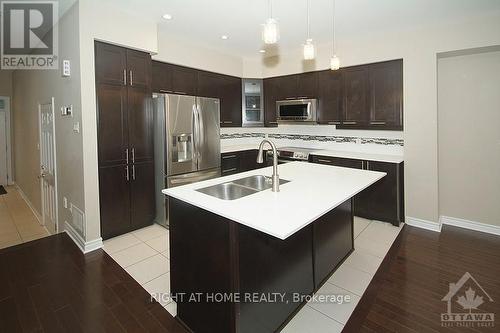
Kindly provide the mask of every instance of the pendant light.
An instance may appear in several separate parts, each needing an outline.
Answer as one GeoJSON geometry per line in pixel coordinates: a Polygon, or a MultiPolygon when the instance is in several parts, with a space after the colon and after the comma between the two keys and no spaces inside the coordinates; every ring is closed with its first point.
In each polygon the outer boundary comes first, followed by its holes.
{"type": "Polygon", "coordinates": [[[277,20],[273,18],[272,5],[272,0],[269,0],[269,17],[263,25],[262,34],[262,38],[264,43],[267,44],[276,44],[279,39],[279,29],[278,25],[277,20]]]}
{"type": "Polygon", "coordinates": [[[303,46],[303,54],[304,60],[313,60],[315,57],[315,50],[312,39],[310,37],[310,7],[310,0],[307,0],[307,37],[306,42],[303,46]]]}
{"type": "Polygon", "coordinates": [[[333,7],[332,26],[332,37],[333,51],[333,55],[330,61],[330,64],[331,70],[338,70],[340,67],[340,61],[338,57],[336,56],[335,51],[335,0],[333,0],[333,7]]]}

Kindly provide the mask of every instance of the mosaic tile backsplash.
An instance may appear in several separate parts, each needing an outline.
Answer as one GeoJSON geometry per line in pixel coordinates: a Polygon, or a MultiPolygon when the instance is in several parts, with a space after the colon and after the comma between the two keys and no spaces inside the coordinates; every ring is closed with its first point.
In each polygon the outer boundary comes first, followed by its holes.
{"type": "Polygon", "coordinates": [[[263,133],[233,133],[229,134],[221,134],[221,140],[228,139],[253,138],[265,138],[266,134],[270,138],[278,139],[295,140],[324,142],[345,143],[375,144],[384,145],[389,145],[404,146],[404,139],[375,138],[359,137],[334,136],[312,135],[288,134],[275,134],[271,133],[267,134],[263,133]]]}

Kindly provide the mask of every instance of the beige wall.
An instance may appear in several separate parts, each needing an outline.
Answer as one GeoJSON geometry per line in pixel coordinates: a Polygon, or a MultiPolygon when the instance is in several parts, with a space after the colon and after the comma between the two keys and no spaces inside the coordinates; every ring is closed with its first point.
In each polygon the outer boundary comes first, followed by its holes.
{"type": "Polygon", "coordinates": [[[439,145],[439,211],[440,215],[500,226],[500,109],[500,53],[498,47],[496,52],[491,52],[442,58],[438,59],[438,123],[439,145]]]}
{"type": "Polygon", "coordinates": [[[55,100],[55,111],[56,141],[58,176],[59,225],[62,226],[65,220],[71,223],[71,215],[69,210],[63,208],[62,199],[64,195],[72,203],[84,211],[83,181],[82,138],[81,134],[73,132],[73,124],[81,122],[80,79],[78,36],[78,6],[76,5],[69,9],[56,26],[59,30],[59,60],[67,59],[72,62],[71,77],[62,77],[61,70],[18,70],[13,73],[13,99],[15,174],[16,182],[37,210],[41,213],[41,198],[38,178],[40,165],[38,145],[39,140],[38,117],[38,104],[48,102],[53,96],[55,100]],[[62,117],[60,111],[61,106],[73,104],[73,117],[62,117]]]}
{"type": "MultiPolygon", "coordinates": [[[[405,189],[406,215],[409,221],[439,222],[438,195],[437,85],[437,53],[449,51],[496,45],[500,45],[500,12],[494,12],[484,16],[440,25],[421,27],[412,30],[402,31],[370,32],[363,35],[345,37],[337,35],[337,55],[341,58],[341,66],[348,66],[400,58],[404,58],[404,93],[405,189]]],[[[249,76],[269,76],[301,72],[305,70],[322,69],[328,68],[331,55],[331,45],[317,45],[317,57],[313,63],[303,63],[301,49],[287,52],[270,59],[257,58],[243,60],[248,65],[243,71],[249,76]],[[255,64],[260,62],[260,66],[255,64]]]]}
{"type": "Polygon", "coordinates": [[[100,238],[99,190],[98,182],[97,131],[94,54],[94,40],[99,40],[153,53],[158,53],[157,29],[156,23],[141,18],[136,15],[123,12],[121,8],[99,0],[78,1],[80,14],[79,38],[81,80],[82,122],[84,175],[86,227],[87,231],[85,241],[89,242],[100,238]]]}
{"type": "Polygon", "coordinates": [[[11,96],[12,94],[12,71],[10,70],[1,70],[0,68],[0,96],[11,96]]]}

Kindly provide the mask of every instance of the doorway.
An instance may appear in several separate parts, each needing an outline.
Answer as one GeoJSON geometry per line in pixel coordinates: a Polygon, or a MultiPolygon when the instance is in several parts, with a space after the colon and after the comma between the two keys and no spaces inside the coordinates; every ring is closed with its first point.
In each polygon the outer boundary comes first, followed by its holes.
{"type": "Polygon", "coordinates": [[[39,174],[41,192],[42,206],[42,222],[49,232],[53,234],[57,232],[58,227],[57,178],[55,128],[54,97],[48,102],[39,104],[40,161],[40,176],[39,174]]]}

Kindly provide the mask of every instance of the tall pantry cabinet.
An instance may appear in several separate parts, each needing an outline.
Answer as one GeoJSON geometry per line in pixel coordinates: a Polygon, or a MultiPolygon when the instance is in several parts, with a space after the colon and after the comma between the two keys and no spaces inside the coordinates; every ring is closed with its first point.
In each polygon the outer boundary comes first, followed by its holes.
{"type": "Polygon", "coordinates": [[[151,96],[151,58],[150,54],[100,42],[95,42],[95,58],[98,136],[99,185],[100,202],[101,234],[106,239],[152,224],[155,215],[154,178],[153,116],[151,96]]]}

